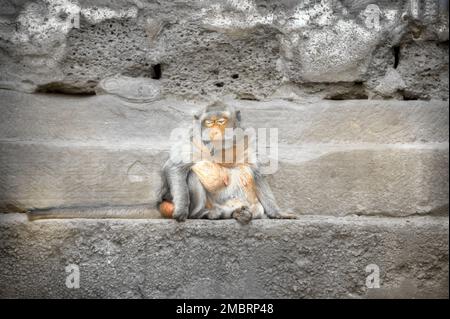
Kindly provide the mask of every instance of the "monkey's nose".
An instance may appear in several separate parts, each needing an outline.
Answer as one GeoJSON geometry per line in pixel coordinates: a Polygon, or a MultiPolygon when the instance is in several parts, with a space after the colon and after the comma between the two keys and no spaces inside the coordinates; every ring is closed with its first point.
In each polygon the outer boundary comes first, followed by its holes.
{"type": "Polygon", "coordinates": [[[220,132],[214,131],[210,133],[210,138],[213,140],[219,138],[221,136],[220,132]]]}

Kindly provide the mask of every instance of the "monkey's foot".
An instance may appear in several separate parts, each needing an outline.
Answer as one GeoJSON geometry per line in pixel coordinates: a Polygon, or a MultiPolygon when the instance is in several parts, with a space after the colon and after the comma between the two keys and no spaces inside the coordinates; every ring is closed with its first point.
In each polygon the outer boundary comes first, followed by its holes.
{"type": "Polygon", "coordinates": [[[247,224],[251,221],[252,217],[252,214],[248,207],[244,206],[240,208],[233,212],[232,217],[236,219],[239,222],[243,224],[247,224]]]}
{"type": "Polygon", "coordinates": [[[187,209],[183,210],[178,210],[176,208],[173,214],[173,218],[179,222],[182,222],[186,220],[188,216],[188,211],[187,209]]]}

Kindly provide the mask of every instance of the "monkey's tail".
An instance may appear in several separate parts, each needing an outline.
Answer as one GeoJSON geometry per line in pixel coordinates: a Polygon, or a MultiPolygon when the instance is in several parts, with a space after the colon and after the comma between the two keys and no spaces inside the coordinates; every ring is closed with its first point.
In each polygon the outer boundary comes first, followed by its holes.
{"type": "Polygon", "coordinates": [[[150,205],[123,205],[119,206],[76,207],[67,207],[43,209],[36,209],[27,212],[28,219],[31,221],[42,219],[74,219],[76,218],[87,219],[151,219],[160,218],[158,212],[150,205]]]}

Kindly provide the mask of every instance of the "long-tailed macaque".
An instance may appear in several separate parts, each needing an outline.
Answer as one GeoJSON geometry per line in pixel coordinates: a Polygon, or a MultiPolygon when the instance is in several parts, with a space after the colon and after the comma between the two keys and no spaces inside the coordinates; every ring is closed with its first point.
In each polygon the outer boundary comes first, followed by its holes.
{"type": "Polygon", "coordinates": [[[189,145],[176,145],[172,148],[170,157],[163,166],[162,187],[159,194],[158,207],[163,216],[183,221],[187,218],[197,218],[220,219],[234,218],[243,223],[248,223],[251,219],[267,217],[272,218],[296,218],[293,214],[281,212],[268,185],[261,174],[256,159],[256,152],[249,138],[240,126],[240,113],[231,106],[218,101],[206,107],[203,112],[194,116],[194,125],[190,132],[189,145]]]}

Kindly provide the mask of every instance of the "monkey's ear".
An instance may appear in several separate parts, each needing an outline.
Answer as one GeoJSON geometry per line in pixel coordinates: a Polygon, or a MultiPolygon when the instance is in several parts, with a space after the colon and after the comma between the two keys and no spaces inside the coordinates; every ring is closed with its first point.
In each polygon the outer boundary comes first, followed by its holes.
{"type": "Polygon", "coordinates": [[[236,113],[236,119],[239,121],[241,121],[241,111],[240,110],[236,110],[235,115],[236,113]]]}

